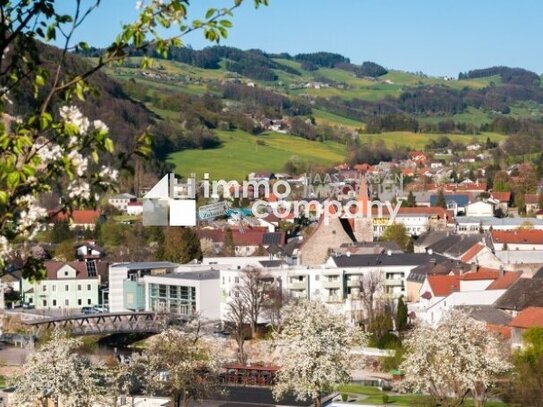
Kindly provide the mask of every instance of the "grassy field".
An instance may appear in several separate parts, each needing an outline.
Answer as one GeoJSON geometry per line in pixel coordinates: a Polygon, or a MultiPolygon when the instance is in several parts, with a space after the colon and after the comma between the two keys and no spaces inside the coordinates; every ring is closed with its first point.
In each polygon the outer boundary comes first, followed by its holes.
{"type": "Polygon", "coordinates": [[[314,108],[313,107],[312,114],[316,120],[317,124],[325,124],[335,126],[341,126],[348,127],[354,129],[365,128],[365,123],[351,119],[331,113],[330,112],[314,108]]]}
{"type": "MultiPolygon", "coordinates": [[[[364,396],[363,400],[356,402],[356,401],[352,404],[383,405],[383,395],[388,393],[382,391],[378,388],[356,384],[349,384],[341,387],[338,391],[341,393],[349,394],[351,396],[364,396]]],[[[408,407],[424,401],[424,396],[412,394],[401,395],[389,394],[388,403],[392,406],[408,407]]],[[[491,400],[486,403],[486,407],[508,407],[505,403],[491,400]]],[[[469,399],[465,404],[466,407],[473,407],[473,402],[469,399]]]]}
{"type": "Polygon", "coordinates": [[[385,144],[389,147],[396,145],[403,146],[408,146],[414,149],[423,149],[426,144],[432,139],[436,140],[440,137],[445,136],[449,137],[452,141],[467,144],[475,140],[483,144],[489,136],[492,141],[500,142],[506,138],[506,136],[495,133],[483,133],[476,135],[441,134],[417,133],[402,131],[396,132],[387,132],[379,134],[362,134],[360,137],[363,142],[371,142],[379,140],[383,140],[385,144]]]}
{"type": "Polygon", "coordinates": [[[232,179],[243,180],[248,173],[258,171],[268,171],[279,172],[288,160],[295,157],[301,161],[329,165],[345,161],[345,146],[332,142],[325,143],[310,141],[297,137],[276,133],[268,133],[258,136],[254,136],[242,131],[217,131],[219,136],[223,143],[219,148],[204,150],[189,150],[174,152],[167,160],[175,165],[177,174],[186,175],[194,172],[201,177],[207,171],[212,179],[232,179]],[[259,139],[262,144],[256,144],[259,139]]]}

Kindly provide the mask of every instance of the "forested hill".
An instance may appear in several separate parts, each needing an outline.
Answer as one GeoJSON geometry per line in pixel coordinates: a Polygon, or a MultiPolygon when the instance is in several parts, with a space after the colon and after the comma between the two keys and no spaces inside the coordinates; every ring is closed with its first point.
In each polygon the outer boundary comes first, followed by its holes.
{"type": "MultiPolygon", "coordinates": [[[[327,165],[338,161],[338,151],[343,150],[344,160],[356,155],[353,150],[370,135],[381,135],[370,140],[384,140],[388,146],[397,145],[422,149],[440,135],[465,140],[478,136],[498,141],[509,137],[503,145],[508,154],[522,154],[540,151],[543,144],[543,88],[538,74],[520,68],[494,67],[467,71],[455,77],[432,77],[420,72],[410,73],[383,66],[376,62],[354,63],[346,56],[331,52],[302,53],[296,55],[214,46],[199,50],[184,48],[172,49],[165,59],[150,47],[146,52],[133,52],[123,64],[110,67],[105,71],[112,78],[121,81],[123,94],[141,103],[159,118],[153,130],[156,136],[155,151],[160,160],[176,164],[187,158],[186,154],[172,156],[174,152],[205,149],[227,152],[234,142],[251,142],[247,135],[261,135],[280,130],[287,137],[297,137],[316,142],[337,144],[321,146],[333,153],[329,156],[311,156],[303,159],[327,165]],[[142,69],[143,57],[149,58],[152,64],[142,69]],[[234,138],[232,131],[242,131],[243,137],[234,138]],[[405,132],[395,139],[394,132],[405,132]],[[272,124],[281,120],[283,125],[272,124]]],[[[261,136],[254,141],[263,152],[270,148],[270,157],[274,151],[261,136]]],[[[100,49],[92,49],[83,56],[91,63],[100,53],[100,49]]],[[[281,168],[293,155],[288,151],[285,158],[273,168],[281,168]]],[[[271,163],[264,162],[259,170],[271,163]]]]}

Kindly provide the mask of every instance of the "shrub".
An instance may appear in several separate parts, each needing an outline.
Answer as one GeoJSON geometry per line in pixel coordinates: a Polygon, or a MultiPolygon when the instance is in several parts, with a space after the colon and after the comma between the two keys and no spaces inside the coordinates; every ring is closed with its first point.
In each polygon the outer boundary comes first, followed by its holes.
{"type": "Polygon", "coordinates": [[[387,394],[383,394],[382,397],[382,403],[384,404],[388,404],[390,400],[389,399],[389,395],[387,394]]]}
{"type": "Polygon", "coordinates": [[[343,393],[342,392],[341,397],[342,402],[347,402],[348,400],[348,394],[343,393]]]}

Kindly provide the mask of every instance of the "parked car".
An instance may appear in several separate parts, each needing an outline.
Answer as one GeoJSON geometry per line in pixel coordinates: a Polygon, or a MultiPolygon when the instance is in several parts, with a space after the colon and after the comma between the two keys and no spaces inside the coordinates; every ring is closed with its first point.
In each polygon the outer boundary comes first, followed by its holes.
{"type": "Polygon", "coordinates": [[[94,307],[89,306],[85,306],[81,308],[81,313],[87,315],[94,314],[98,312],[94,309],[94,307]]]}
{"type": "Polygon", "coordinates": [[[109,308],[107,306],[99,305],[95,305],[91,308],[97,313],[105,313],[109,312],[109,308]]]}
{"type": "Polygon", "coordinates": [[[27,303],[23,303],[22,306],[23,309],[33,309],[35,308],[33,304],[27,303]]]}

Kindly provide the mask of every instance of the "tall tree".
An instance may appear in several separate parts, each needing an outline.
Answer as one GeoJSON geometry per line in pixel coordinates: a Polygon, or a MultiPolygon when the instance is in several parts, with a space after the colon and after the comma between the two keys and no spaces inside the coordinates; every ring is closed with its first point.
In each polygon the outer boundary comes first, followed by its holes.
{"type": "Polygon", "coordinates": [[[416,199],[413,193],[413,191],[409,191],[407,198],[404,202],[403,200],[403,205],[401,206],[410,207],[416,207],[417,205],[416,199]]]}
{"type": "Polygon", "coordinates": [[[224,242],[222,250],[222,255],[228,257],[235,256],[235,243],[233,237],[233,233],[231,229],[226,227],[225,231],[225,235],[224,242]]]}
{"type": "Polygon", "coordinates": [[[398,245],[402,250],[406,250],[408,246],[410,238],[408,235],[406,227],[400,223],[394,223],[391,225],[387,226],[382,235],[380,240],[394,242],[398,244],[398,245]]]}
{"type": "Polygon", "coordinates": [[[157,251],[157,257],[163,260],[182,263],[187,263],[196,259],[197,260],[201,261],[203,257],[202,251],[200,245],[200,241],[196,233],[192,228],[184,227],[167,227],[164,232],[164,238],[157,251]]]}
{"type": "Polygon", "coordinates": [[[469,394],[473,397],[475,406],[483,406],[487,398],[489,389],[496,384],[497,380],[511,368],[504,355],[498,338],[486,329],[485,324],[468,317],[464,312],[453,310],[445,317],[437,328],[425,325],[418,325],[404,343],[406,347],[406,357],[400,367],[405,373],[405,377],[400,385],[401,389],[430,394],[441,406],[463,406],[469,394]]]}
{"type": "Polygon", "coordinates": [[[404,301],[402,295],[398,300],[395,322],[396,322],[396,330],[400,331],[404,330],[407,326],[408,318],[408,309],[407,305],[404,301]]]}
{"type": "Polygon", "coordinates": [[[361,301],[363,302],[369,324],[371,324],[374,319],[377,298],[384,285],[384,277],[382,273],[378,271],[371,271],[360,277],[359,289],[361,301]]]}
{"type": "Polygon", "coordinates": [[[243,275],[237,288],[242,300],[245,302],[248,309],[249,319],[251,330],[251,336],[255,338],[259,319],[268,298],[268,292],[273,289],[274,280],[269,274],[265,274],[260,268],[250,267],[243,268],[243,275]]]}
{"type": "Polygon", "coordinates": [[[346,383],[350,380],[350,372],[354,365],[354,360],[348,350],[354,346],[363,346],[366,342],[366,336],[359,328],[348,325],[343,316],[332,314],[323,303],[306,301],[286,306],[280,330],[273,333],[273,342],[275,347],[281,351],[282,357],[282,365],[276,377],[276,381],[273,392],[275,398],[279,399],[291,390],[298,400],[311,399],[315,407],[322,406],[321,397],[324,391],[330,390],[341,384],[346,383]]]}
{"type": "Polygon", "coordinates": [[[227,308],[228,310],[226,320],[227,326],[231,331],[237,345],[237,359],[240,364],[245,365],[247,361],[247,356],[244,349],[245,341],[247,336],[246,329],[246,325],[250,317],[249,308],[246,302],[239,293],[236,291],[231,294],[231,298],[227,304],[227,308]]]}
{"type": "Polygon", "coordinates": [[[436,207],[446,208],[447,206],[447,205],[443,189],[441,187],[438,191],[437,197],[436,201],[434,205],[436,207]]]}
{"type": "Polygon", "coordinates": [[[16,390],[10,400],[10,405],[24,407],[34,406],[38,403],[51,403],[56,407],[91,407],[105,400],[107,388],[102,385],[108,381],[104,371],[83,355],[76,353],[82,344],[81,340],[68,337],[66,333],[55,329],[50,340],[37,351],[31,354],[24,365],[22,371],[12,380],[16,390]]]}
{"type": "Polygon", "coordinates": [[[133,362],[133,368],[138,372],[143,373],[141,380],[147,392],[153,393],[158,391],[169,395],[174,406],[188,407],[191,400],[202,400],[216,392],[219,382],[219,371],[220,365],[216,356],[210,347],[195,333],[169,328],[149,340],[148,345],[144,350],[140,357],[136,357],[133,362]]]}
{"type": "Polygon", "coordinates": [[[543,376],[541,373],[543,370],[543,328],[530,328],[524,333],[523,338],[524,347],[515,354],[513,359],[514,368],[510,386],[505,386],[504,391],[504,396],[505,400],[515,405],[531,407],[543,407],[543,376]]]}

